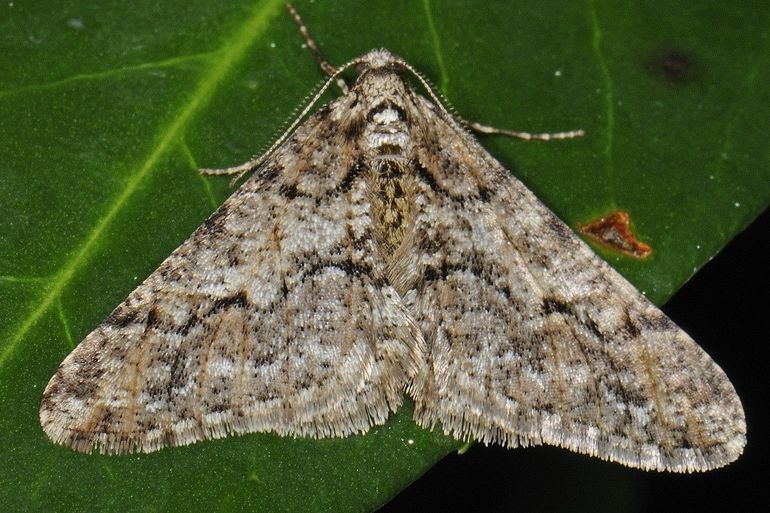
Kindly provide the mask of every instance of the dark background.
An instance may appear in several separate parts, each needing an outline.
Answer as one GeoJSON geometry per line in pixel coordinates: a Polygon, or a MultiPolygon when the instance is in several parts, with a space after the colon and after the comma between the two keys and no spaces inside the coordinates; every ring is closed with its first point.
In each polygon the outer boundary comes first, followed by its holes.
{"type": "Polygon", "coordinates": [[[770,260],[770,213],[769,209],[702,269],[664,306],[663,310],[697,341],[728,374],[742,400],[747,418],[748,443],[743,455],[731,465],[711,472],[687,475],[644,472],[551,447],[508,450],[497,446],[476,445],[463,455],[451,454],[382,509],[386,513],[411,511],[470,512],[596,512],[689,511],[770,512],[769,429],[765,408],[770,392],[770,363],[765,360],[770,322],[768,264],[770,260]]]}

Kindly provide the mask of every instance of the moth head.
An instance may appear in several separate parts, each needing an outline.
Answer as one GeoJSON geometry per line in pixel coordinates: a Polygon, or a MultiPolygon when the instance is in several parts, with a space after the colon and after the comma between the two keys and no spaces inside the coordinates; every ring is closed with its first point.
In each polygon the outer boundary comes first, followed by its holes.
{"type": "Polygon", "coordinates": [[[380,49],[371,51],[357,59],[355,63],[355,68],[356,74],[360,77],[368,72],[372,71],[401,74],[407,69],[403,60],[399,57],[384,49],[380,49]]]}

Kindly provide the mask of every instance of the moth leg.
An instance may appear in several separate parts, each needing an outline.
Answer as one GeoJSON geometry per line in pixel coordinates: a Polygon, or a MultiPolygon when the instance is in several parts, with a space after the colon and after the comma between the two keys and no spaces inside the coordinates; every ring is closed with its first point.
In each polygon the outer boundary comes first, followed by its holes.
{"type": "Polygon", "coordinates": [[[262,162],[265,159],[261,156],[252,159],[240,165],[226,168],[219,168],[215,169],[209,168],[202,168],[198,170],[199,173],[205,175],[229,175],[238,174],[238,178],[244,174],[257,168],[262,162]]]}
{"type": "MultiPolygon", "coordinates": [[[[333,77],[338,71],[336,67],[331,64],[325,59],[318,46],[311,36],[307,27],[304,23],[300,15],[291,3],[287,3],[286,7],[299,30],[307,46],[313,53],[322,71],[330,77],[333,77]]],[[[349,89],[343,78],[337,77],[335,81],[345,95],[349,89]]]]}
{"type": "Polygon", "coordinates": [[[268,153],[266,153],[258,157],[253,158],[246,162],[240,165],[226,168],[213,169],[209,168],[202,168],[197,171],[201,174],[204,175],[218,176],[216,175],[235,175],[229,184],[232,186],[244,175],[258,168],[264,161],[268,153]]]}
{"type": "Polygon", "coordinates": [[[570,139],[585,136],[585,131],[581,129],[562,132],[548,133],[533,133],[516,131],[492,127],[478,123],[465,121],[461,119],[460,121],[474,131],[485,134],[491,134],[504,135],[517,138],[528,141],[533,140],[550,141],[548,140],[570,139]]]}

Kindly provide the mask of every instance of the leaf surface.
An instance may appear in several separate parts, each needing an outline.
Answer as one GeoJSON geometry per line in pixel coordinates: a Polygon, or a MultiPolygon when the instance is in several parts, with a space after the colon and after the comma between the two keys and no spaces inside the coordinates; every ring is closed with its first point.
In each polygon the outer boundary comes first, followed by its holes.
{"type": "MultiPolygon", "coordinates": [[[[0,7],[0,405],[4,413],[0,419],[0,502],[10,511],[372,511],[461,443],[413,425],[408,405],[370,435],[318,441],[254,434],[140,455],[117,457],[78,454],[50,443],[40,429],[37,413],[41,393],[60,360],[231,193],[227,178],[201,178],[195,169],[239,164],[268,146],[275,133],[322,77],[280,1],[182,2],[9,1],[0,7]]],[[[297,7],[330,61],[340,64],[373,48],[388,47],[424,73],[464,117],[495,126],[536,132],[586,129],[585,139],[548,143],[526,143],[484,136],[483,144],[573,227],[618,209],[629,213],[638,237],[653,247],[653,256],[641,262],[600,249],[600,253],[657,303],[661,303],[769,204],[770,154],[764,126],[770,114],[766,8],[681,1],[657,5],[622,5],[609,2],[375,2],[301,2],[297,7]]]]}

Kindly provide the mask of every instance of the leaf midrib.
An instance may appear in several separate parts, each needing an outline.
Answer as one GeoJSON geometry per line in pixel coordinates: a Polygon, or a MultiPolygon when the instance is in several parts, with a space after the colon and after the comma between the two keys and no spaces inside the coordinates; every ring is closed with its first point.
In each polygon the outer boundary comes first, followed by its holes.
{"type": "Polygon", "coordinates": [[[164,154],[171,150],[184,133],[186,126],[206,105],[215,91],[235,65],[245,54],[248,48],[264,34],[272,17],[276,15],[283,6],[283,0],[270,0],[264,4],[260,4],[244,22],[234,36],[228,40],[217,53],[222,57],[215,60],[207,73],[203,75],[197,87],[188,100],[171,118],[170,123],[159,130],[159,135],[151,152],[135,173],[130,178],[105,214],[98,220],[72,258],[62,266],[37,304],[24,319],[0,352],[0,371],[4,370],[6,361],[13,355],[16,349],[29,331],[55,303],[75,275],[90,259],[96,244],[164,154]]]}

